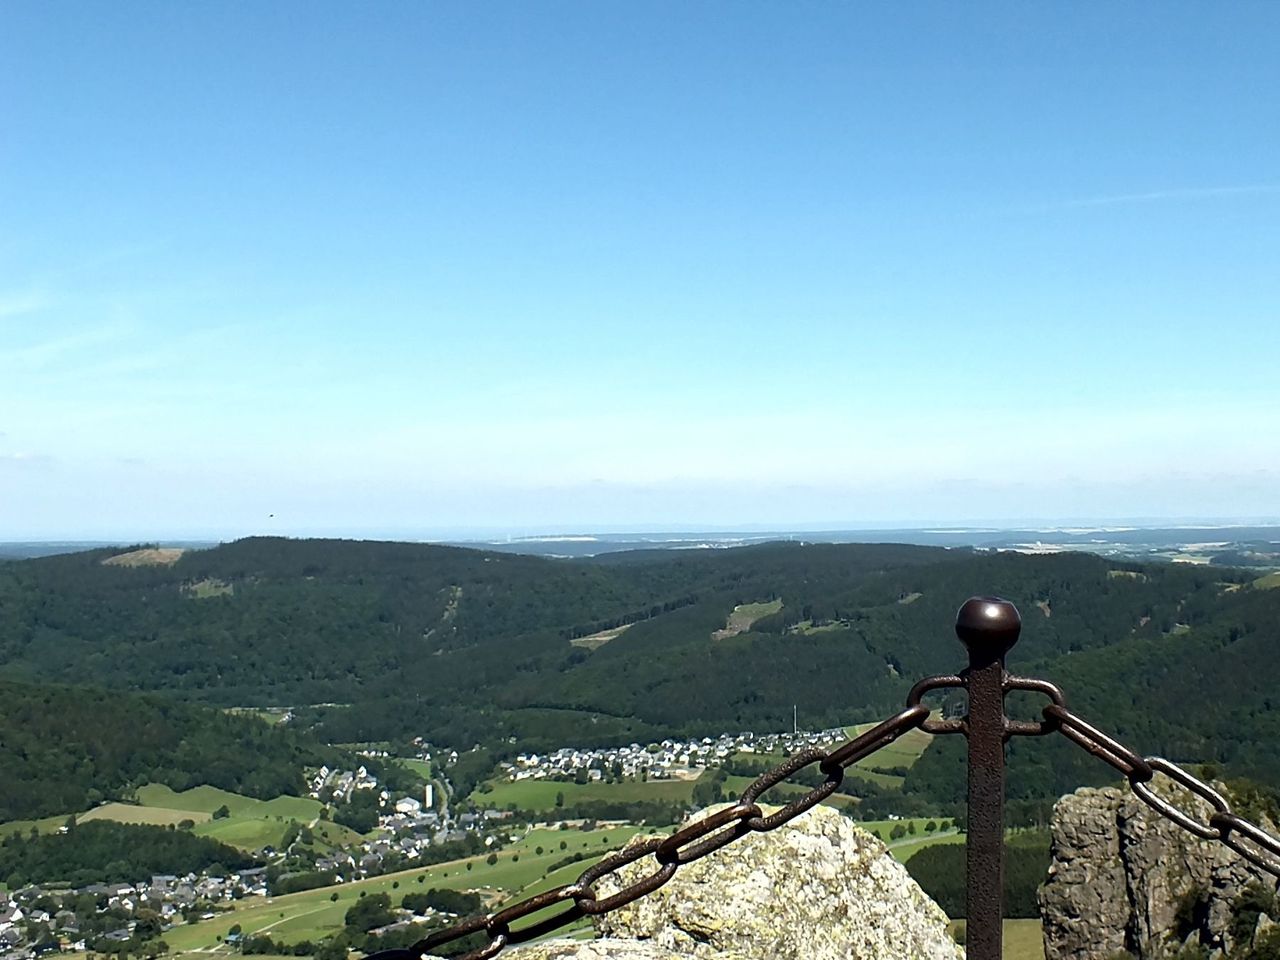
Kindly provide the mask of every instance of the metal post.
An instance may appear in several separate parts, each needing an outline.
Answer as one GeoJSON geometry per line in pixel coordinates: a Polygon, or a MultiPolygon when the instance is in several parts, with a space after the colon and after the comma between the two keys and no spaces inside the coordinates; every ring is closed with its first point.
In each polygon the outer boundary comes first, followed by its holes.
{"type": "Polygon", "coordinates": [[[966,847],[967,893],[966,950],[968,960],[1002,960],[1003,875],[1003,822],[1005,759],[1004,656],[1017,640],[1020,630],[1020,615],[1012,603],[994,597],[974,597],[963,603],[957,614],[955,630],[969,651],[969,667],[965,674],[968,698],[967,734],[968,742],[968,822],[966,847]]]}

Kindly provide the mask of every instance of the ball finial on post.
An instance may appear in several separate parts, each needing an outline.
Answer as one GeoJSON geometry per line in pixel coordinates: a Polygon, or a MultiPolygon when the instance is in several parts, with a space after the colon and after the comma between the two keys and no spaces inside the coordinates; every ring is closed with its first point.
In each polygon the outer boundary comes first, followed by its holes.
{"type": "Polygon", "coordinates": [[[971,653],[997,657],[1003,656],[1017,642],[1021,627],[1021,616],[1012,602],[996,597],[972,597],[960,607],[957,614],[955,628],[958,638],[964,643],[971,653]]]}

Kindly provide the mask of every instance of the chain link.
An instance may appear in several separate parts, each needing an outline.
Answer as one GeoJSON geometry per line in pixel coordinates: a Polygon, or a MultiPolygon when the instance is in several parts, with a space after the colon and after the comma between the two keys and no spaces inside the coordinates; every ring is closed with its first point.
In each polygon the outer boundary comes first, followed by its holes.
{"type": "MultiPolygon", "coordinates": [[[[680,867],[704,857],[750,833],[773,831],[825,800],[842,785],[847,768],[892,743],[914,728],[935,734],[968,733],[968,722],[962,718],[933,719],[922,698],[932,691],[967,687],[963,675],[943,675],[923,679],[910,690],[903,710],[829,752],[816,748],[804,750],[764,773],[744,789],[737,803],[701,818],[666,837],[650,837],[638,840],[584,870],[575,882],[535,895],[491,914],[470,919],[433,933],[408,949],[376,952],[367,960],[420,960],[436,948],[482,932],[489,941],[457,960],[489,960],[510,945],[538,938],[585,917],[609,913],[652,893],[672,879],[680,867]],[[822,783],[766,816],[759,801],[769,790],[811,765],[826,775],[822,783]],[[648,856],[655,858],[652,871],[607,897],[599,897],[594,886],[600,879],[648,856]],[[515,931],[512,923],[560,904],[568,904],[559,912],[515,931]]],[[[1005,736],[1042,736],[1056,731],[1122,773],[1138,797],[1160,814],[1200,838],[1218,840],[1264,870],[1280,876],[1280,838],[1232,811],[1228,799],[1210,785],[1162,757],[1144,757],[1069,710],[1061,689],[1047,681],[1007,675],[1003,684],[1005,693],[1016,690],[1045,694],[1052,702],[1043,708],[1044,721],[1005,720],[1005,736]],[[1150,784],[1161,773],[1213,807],[1207,821],[1157,795],[1150,784]]]]}
{"type": "Polygon", "coordinates": [[[1207,782],[1191,774],[1169,760],[1156,756],[1143,757],[1067,709],[1063,703],[1057,701],[1043,709],[1046,722],[1056,724],[1062,734],[1123,774],[1128,781],[1135,795],[1162,816],[1202,839],[1219,841],[1258,867],[1280,878],[1280,838],[1232,811],[1228,799],[1207,782]],[[1210,805],[1214,809],[1207,821],[1158,795],[1151,785],[1157,774],[1164,775],[1210,805]]]}
{"type": "MultiPolygon", "coordinates": [[[[845,768],[890,744],[914,728],[928,729],[930,708],[919,701],[928,690],[964,685],[960,677],[937,677],[916,684],[905,709],[831,751],[812,748],[799,752],[761,775],[745,788],[736,803],[699,819],[666,837],[649,837],[635,842],[584,870],[575,882],[535,895],[489,915],[471,918],[432,934],[407,949],[382,951],[371,955],[367,960],[421,960],[436,948],[482,932],[490,941],[457,960],[490,960],[506,947],[546,935],[586,916],[596,916],[616,910],[658,889],[670,880],[681,866],[702,858],[750,833],[772,831],[821,803],[843,784],[845,768]],[[769,790],[806,767],[815,766],[827,777],[822,783],[767,816],[757,801],[769,790]],[[604,876],[651,855],[656,862],[653,871],[606,897],[599,897],[594,886],[604,876]],[[571,904],[556,914],[515,931],[510,924],[561,903],[571,904]]],[[[947,726],[939,732],[960,732],[954,721],[941,721],[947,726]]]]}

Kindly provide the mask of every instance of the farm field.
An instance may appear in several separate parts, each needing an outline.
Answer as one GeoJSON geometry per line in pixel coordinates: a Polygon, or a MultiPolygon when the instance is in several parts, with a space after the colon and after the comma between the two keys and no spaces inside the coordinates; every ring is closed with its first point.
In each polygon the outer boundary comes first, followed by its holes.
{"type": "Polygon", "coordinates": [[[292,819],[305,823],[317,817],[324,806],[318,801],[308,798],[281,796],[265,801],[240,795],[209,786],[201,786],[177,793],[165,785],[149,784],[138,788],[137,799],[142,806],[211,813],[225,805],[233,817],[281,818],[286,821],[292,819]]]}
{"type": "Polygon", "coordinates": [[[247,934],[266,932],[279,941],[318,940],[341,929],[345,912],[362,894],[388,893],[396,906],[404,894],[433,887],[489,893],[497,902],[542,882],[549,865],[581,852],[584,860],[566,866],[556,873],[570,878],[607,853],[619,848],[641,828],[619,827],[591,831],[538,829],[530,831],[520,841],[499,852],[497,864],[486,864],[484,855],[274,898],[255,898],[238,902],[235,908],[210,920],[175,927],[164,935],[174,953],[211,950],[235,923],[247,934]]]}
{"type": "Polygon", "coordinates": [[[252,817],[231,817],[215,820],[210,820],[197,825],[193,832],[200,836],[205,836],[244,850],[258,850],[264,847],[278,847],[287,828],[286,824],[278,821],[252,817]]]}
{"type": "Polygon", "coordinates": [[[210,814],[202,811],[196,811],[144,806],[115,802],[98,806],[76,818],[76,823],[85,823],[97,820],[109,820],[123,823],[144,824],[166,826],[188,820],[200,824],[210,819],[210,814]]]}
{"type": "MultiPolygon", "coordinates": [[[[901,788],[904,778],[898,775],[879,773],[874,768],[884,769],[900,767],[911,768],[932,741],[932,735],[916,729],[909,731],[893,743],[875,752],[872,756],[859,761],[853,766],[857,774],[884,786],[901,788]]],[[[874,727],[875,723],[865,723],[848,727],[847,732],[852,738],[874,727]]]]}
{"type": "Polygon", "coordinates": [[[478,806],[504,809],[511,803],[521,810],[537,811],[554,809],[557,794],[563,793],[565,805],[595,801],[629,802],[646,801],[673,802],[689,802],[695,781],[672,780],[629,781],[610,783],[601,782],[582,784],[543,780],[523,780],[491,784],[492,788],[489,792],[474,791],[469,799],[478,806]]]}
{"type": "MultiPolygon", "coordinates": [[[[781,806],[785,801],[806,794],[810,788],[798,784],[782,783],[773,787],[760,798],[762,803],[781,806]]],[[[853,810],[859,801],[856,797],[840,793],[835,793],[822,802],[827,806],[842,810],[853,810]]],[[[731,791],[737,796],[754,781],[752,777],[729,775],[724,784],[726,795],[731,791]]]]}
{"type": "MultiPolygon", "coordinates": [[[[324,805],[312,799],[284,796],[264,801],[206,786],[177,793],[165,785],[148,784],[137,789],[138,804],[109,802],[75,815],[77,823],[107,820],[125,823],[164,826],[175,825],[187,819],[195,822],[194,832],[248,850],[255,850],[268,845],[277,845],[291,821],[307,824],[314,822],[317,839],[331,847],[359,842],[359,835],[340,825],[317,819],[324,805]],[[231,813],[229,817],[213,820],[212,813],[225,805],[231,813]]],[[[68,813],[33,821],[15,821],[0,825],[0,838],[16,832],[27,833],[33,828],[42,833],[52,833],[61,828],[72,814],[68,813]]]]}
{"type": "Polygon", "coordinates": [[[928,847],[943,844],[965,844],[965,836],[954,830],[948,830],[929,835],[919,836],[897,841],[888,841],[887,845],[890,853],[901,863],[905,863],[918,852],[928,847]]]}
{"type": "MultiPolygon", "coordinates": [[[[900,776],[881,773],[870,769],[860,764],[856,764],[845,771],[848,778],[858,778],[888,789],[901,789],[904,778],[900,776]]],[[[782,764],[787,758],[780,754],[761,752],[740,752],[734,755],[734,759],[758,762],[763,762],[770,767],[782,764]]],[[[856,786],[850,786],[849,792],[856,791],[856,786]]],[[[899,765],[893,762],[892,766],[899,765]]]]}

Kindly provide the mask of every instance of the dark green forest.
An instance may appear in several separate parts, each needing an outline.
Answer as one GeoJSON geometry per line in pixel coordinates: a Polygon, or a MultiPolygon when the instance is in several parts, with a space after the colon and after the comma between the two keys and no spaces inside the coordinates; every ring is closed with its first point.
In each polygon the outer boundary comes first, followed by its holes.
{"type": "MultiPolygon", "coordinates": [[[[1280,684],[1280,591],[1249,586],[1256,573],[1215,566],[1116,563],[1083,553],[1040,556],[896,545],[769,544],[723,551],[636,552],[565,561],[418,544],[252,538],[186,555],[170,566],[106,566],[107,550],[0,564],[0,675],[30,683],[78,683],[217,706],[290,705],[296,726],[331,744],[424,737],[466,751],[478,779],[493,762],[517,750],[643,741],[668,735],[788,729],[794,704],[805,727],[815,728],[875,719],[897,709],[914,679],[963,667],[963,651],[951,631],[956,608],[969,595],[995,593],[1015,601],[1024,616],[1023,638],[1009,656],[1010,669],[1062,682],[1074,708],[1144,751],[1219,765],[1228,773],[1280,784],[1280,713],[1273,709],[1280,684]],[[712,639],[736,604],[782,599],[783,609],[736,636],[712,639]],[[570,641],[621,624],[629,629],[593,651],[570,641]]],[[[1010,796],[1035,804],[1081,784],[1113,780],[1110,771],[1068,744],[1052,739],[1011,743],[1010,796]]],[[[959,738],[939,738],[908,776],[907,794],[958,800],[963,781],[959,738]]],[[[71,781],[102,792],[103,775],[77,758],[34,762],[19,750],[12,761],[65,770],[71,781]]],[[[176,745],[163,743],[138,763],[119,761],[116,784],[162,771],[176,745]]],[[[245,791],[258,775],[243,767],[218,784],[245,791]]],[[[1043,703],[1027,696],[1012,705],[1034,717],[1043,703]]],[[[317,740],[298,740],[288,747],[301,759],[317,740]]],[[[75,740],[69,727],[40,741],[75,740]]]]}
{"type": "Polygon", "coordinates": [[[136,882],[157,874],[180,875],[218,864],[230,869],[253,866],[252,859],[240,851],[210,838],[196,836],[184,831],[154,826],[120,824],[103,820],[71,826],[66,833],[26,837],[17,832],[0,841],[0,876],[12,890],[30,883],[62,882],[77,886],[95,882],[136,882]]]}
{"type": "Polygon", "coordinates": [[[0,816],[0,822],[84,810],[106,799],[127,799],[131,788],[149,782],[166,784],[178,791],[204,783],[263,799],[301,791],[303,765],[317,765],[341,755],[303,731],[213,709],[180,703],[157,695],[128,695],[112,691],[0,681],[0,816]]]}
{"type": "MultiPolygon", "coordinates": [[[[1048,831],[1031,831],[1013,834],[1005,841],[1003,915],[1008,918],[1040,918],[1037,900],[1037,888],[1043,883],[1050,864],[1050,839],[1048,831]]],[[[966,849],[965,844],[938,844],[921,849],[907,861],[907,870],[929,896],[953,919],[961,919],[967,916],[966,849]]]]}

